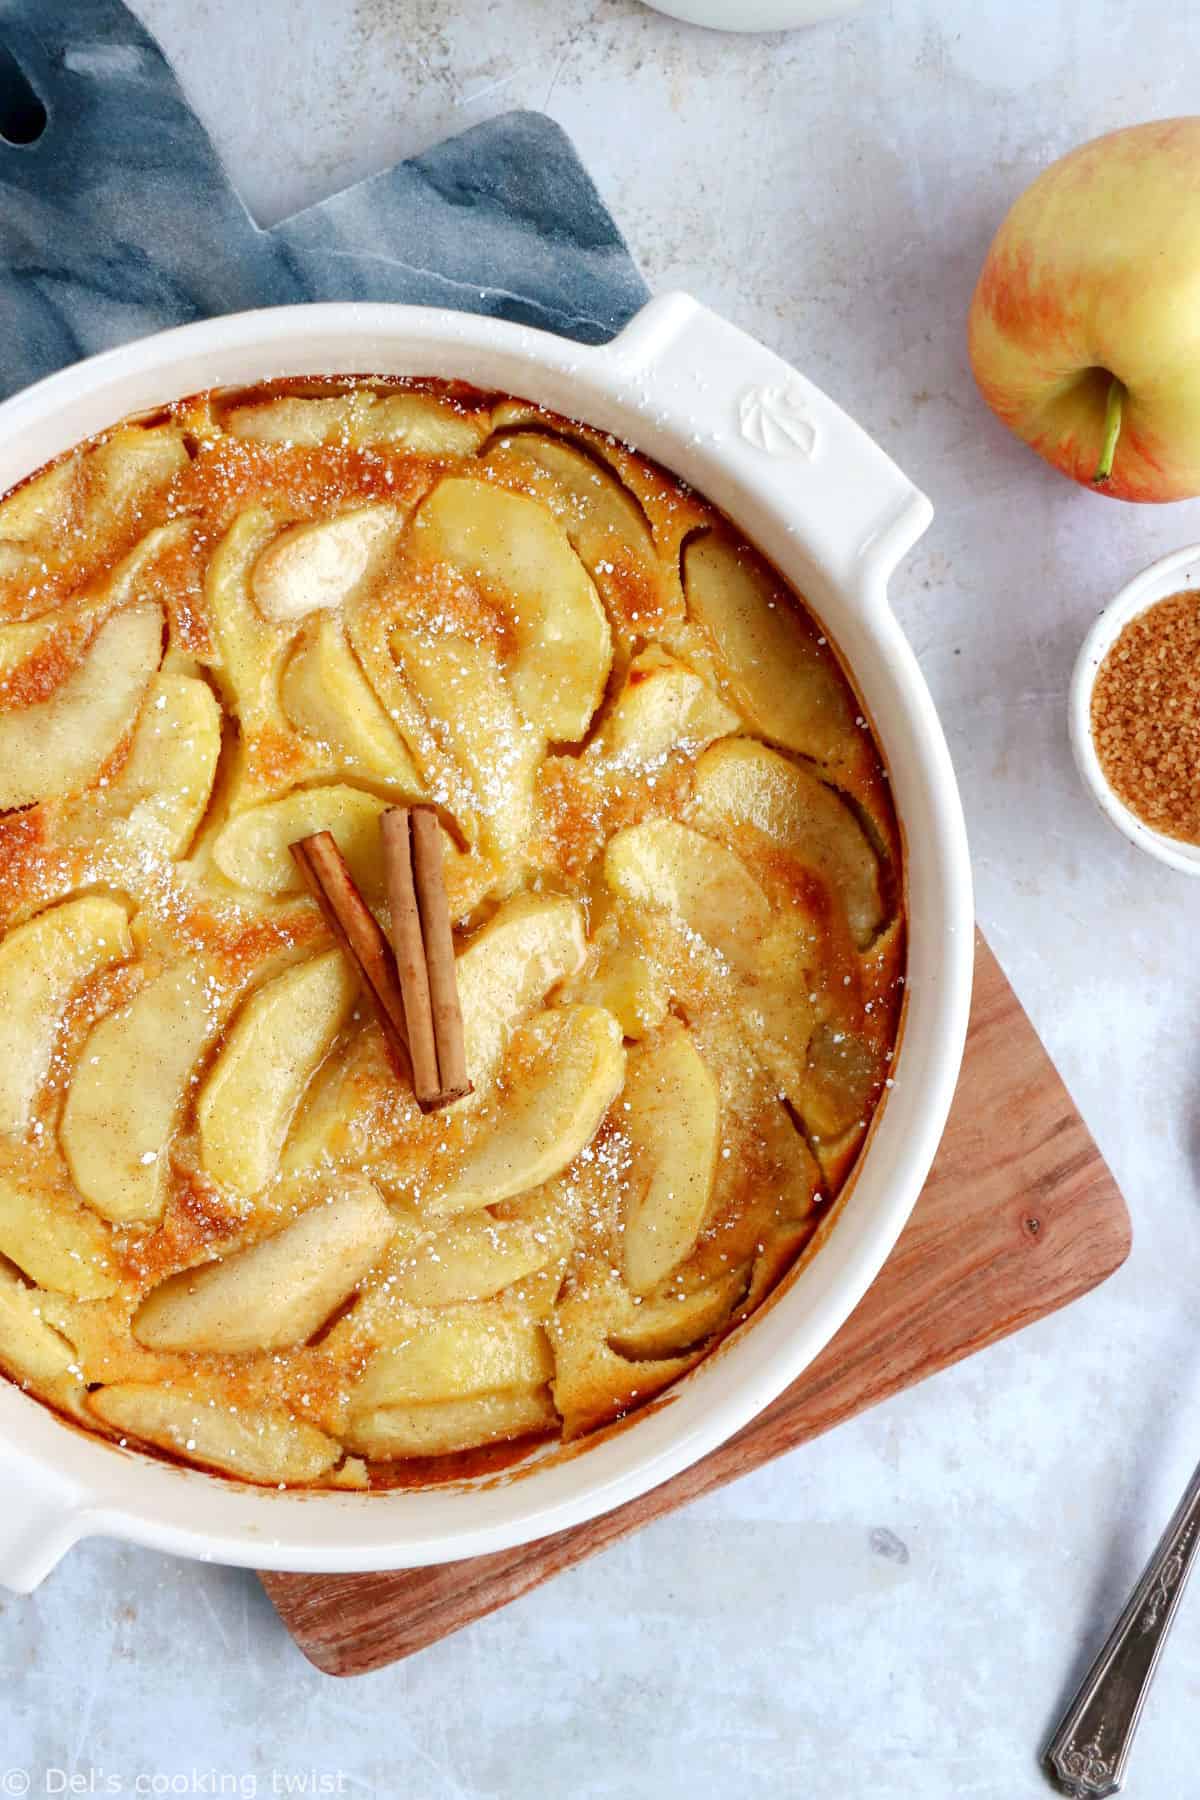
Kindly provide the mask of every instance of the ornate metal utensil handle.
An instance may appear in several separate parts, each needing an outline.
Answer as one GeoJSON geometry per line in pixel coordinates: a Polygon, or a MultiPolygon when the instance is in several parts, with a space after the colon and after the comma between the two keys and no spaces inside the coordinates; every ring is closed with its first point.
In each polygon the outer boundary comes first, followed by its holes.
{"type": "Polygon", "coordinates": [[[1185,1587],[1200,1540],[1200,1470],[1199,1466],[1129,1601],[1046,1748],[1043,1759],[1052,1780],[1075,1800],[1087,1800],[1116,1793],[1122,1784],[1135,1733],[1150,1684],[1185,1587]]]}

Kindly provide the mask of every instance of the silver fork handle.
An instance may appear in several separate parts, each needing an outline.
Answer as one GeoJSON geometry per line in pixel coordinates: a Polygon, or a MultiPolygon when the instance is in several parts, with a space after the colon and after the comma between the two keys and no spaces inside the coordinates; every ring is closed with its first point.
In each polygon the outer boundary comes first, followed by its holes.
{"type": "Polygon", "coordinates": [[[1087,1800],[1116,1793],[1122,1785],[1133,1741],[1154,1672],[1177,1611],[1200,1540],[1200,1471],[1198,1467],[1129,1601],[1046,1748],[1043,1760],[1052,1780],[1074,1800],[1087,1800]]]}

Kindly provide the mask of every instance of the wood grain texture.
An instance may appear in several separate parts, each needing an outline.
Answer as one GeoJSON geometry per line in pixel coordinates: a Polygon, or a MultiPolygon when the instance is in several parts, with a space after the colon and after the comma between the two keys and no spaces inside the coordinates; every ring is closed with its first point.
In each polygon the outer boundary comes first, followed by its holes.
{"type": "Polygon", "coordinates": [[[923,1194],[892,1256],[855,1313],[809,1370],[741,1433],[693,1468],[605,1517],[512,1551],[426,1569],[339,1577],[264,1573],[263,1581],[290,1634],[310,1661],[325,1672],[342,1676],[362,1673],[412,1654],[509,1602],[636,1529],[760,1466],[853,1415],[1080,1296],[1120,1267],[1130,1248],[1129,1216],[1112,1177],[990,950],[979,938],[968,1049],[947,1130],[923,1194]]]}

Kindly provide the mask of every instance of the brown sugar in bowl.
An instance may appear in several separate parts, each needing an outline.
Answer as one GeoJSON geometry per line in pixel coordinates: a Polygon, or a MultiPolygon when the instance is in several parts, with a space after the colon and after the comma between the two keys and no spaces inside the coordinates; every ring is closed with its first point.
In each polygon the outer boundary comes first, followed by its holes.
{"type": "Polygon", "coordinates": [[[1200,546],[1189,546],[1156,562],[1130,582],[1100,615],[1084,643],[1075,666],[1070,697],[1071,744],[1082,779],[1106,817],[1137,847],[1182,872],[1200,875],[1200,546]]]}

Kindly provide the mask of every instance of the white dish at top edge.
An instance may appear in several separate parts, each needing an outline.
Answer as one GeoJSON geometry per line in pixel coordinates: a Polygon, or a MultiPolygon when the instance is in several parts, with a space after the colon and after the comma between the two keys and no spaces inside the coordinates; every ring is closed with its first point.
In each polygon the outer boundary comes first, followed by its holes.
{"type": "Polygon", "coordinates": [[[1200,605],[1200,544],[1179,549],[1149,566],[1123,588],[1097,618],[1082,645],[1074,667],[1069,696],[1069,728],[1072,748],[1081,779],[1105,817],[1134,845],[1156,859],[1184,873],[1200,876],[1200,846],[1173,838],[1147,825],[1118,797],[1103,770],[1091,731],[1091,703],[1099,668],[1127,623],[1156,603],[1185,589],[1196,589],[1200,605]]]}
{"type": "Polygon", "coordinates": [[[680,21],[732,33],[745,33],[792,29],[832,18],[844,16],[859,7],[861,0],[644,0],[651,8],[680,21]]]}

